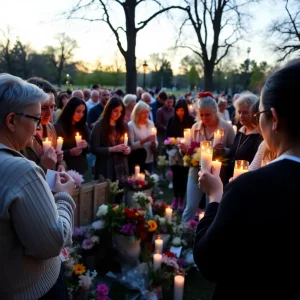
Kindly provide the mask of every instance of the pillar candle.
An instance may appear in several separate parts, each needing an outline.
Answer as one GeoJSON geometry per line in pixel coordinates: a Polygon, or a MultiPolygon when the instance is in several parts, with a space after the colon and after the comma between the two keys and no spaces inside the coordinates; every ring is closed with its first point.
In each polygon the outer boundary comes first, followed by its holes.
{"type": "Polygon", "coordinates": [[[152,135],[157,135],[157,130],[154,126],[151,130],[152,135]]]}
{"type": "Polygon", "coordinates": [[[135,177],[138,178],[140,173],[140,167],[141,166],[137,165],[135,167],[135,177]]]}
{"type": "Polygon", "coordinates": [[[82,138],[82,137],[83,136],[79,135],[78,131],[75,136],[76,144],[77,147],[79,147],[79,143],[81,142],[82,138]]]}
{"type": "Polygon", "coordinates": [[[128,146],[128,137],[127,133],[125,133],[124,138],[124,145],[127,146],[128,146]]]}
{"type": "Polygon", "coordinates": [[[191,105],[188,105],[188,109],[190,114],[192,114],[194,112],[193,105],[189,104],[191,105]]]}
{"type": "Polygon", "coordinates": [[[187,146],[190,146],[191,142],[191,133],[190,129],[184,129],[184,138],[187,146]]]}
{"type": "Polygon", "coordinates": [[[156,240],[155,238],[155,253],[157,253],[162,254],[163,252],[163,240],[161,238],[157,238],[156,240]]]}
{"type": "Polygon", "coordinates": [[[145,180],[145,174],[141,173],[139,175],[139,179],[143,181],[145,180]]]}
{"type": "Polygon", "coordinates": [[[220,174],[221,164],[222,166],[221,161],[220,163],[217,159],[216,161],[212,161],[212,165],[216,170],[216,172],[219,176],[220,174]]]}
{"type": "Polygon", "coordinates": [[[153,255],[153,267],[155,271],[158,270],[160,270],[162,261],[162,254],[157,253],[153,255]]]}
{"type": "Polygon", "coordinates": [[[214,132],[213,147],[219,143],[221,143],[223,138],[224,132],[224,131],[219,129],[214,132]]]}
{"type": "Polygon", "coordinates": [[[212,158],[213,153],[211,148],[209,147],[208,147],[204,149],[201,149],[201,159],[200,161],[201,165],[201,169],[204,171],[211,172],[212,158]]]}
{"type": "Polygon", "coordinates": [[[185,279],[184,276],[180,275],[176,275],[174,278],[174,293],[173,300],[182,300],[183,298],[184,287],[184,283],[185,279]]]}
{"type": "Polygon", "coordinates": [[[57,144],[56,149],[57,151],[61,151],[63,143],[63,138],[62,137],[58,137],[57,140],[57,144]]]}
{"type": "Polygon", "coordinates": [[[236,160],[235,163],[233,178],[235,178],[239,176],[244,173],[248,172],[248,170],[249,162],[244,160],[236,160]]]}
{"type": "Polygon", "coordinates": [[[167,222],[170,223],[172,222],[172,209],[171,207],[167,207],[165,210],[165,214],[167,222]]]}
{"type": "Polygon", "coordinates": [[[47,136],[45,140],[46,141],[41,142],[43,143],[43,149],[45,153],[51,146],[51,140],[50,142],[47,136]]]}
{"type": "Polygon", "coordinates": [[[234,125],[232,126],[235,133],[236,135],[237,131],[237,127],[238,126],[234,125]]]}

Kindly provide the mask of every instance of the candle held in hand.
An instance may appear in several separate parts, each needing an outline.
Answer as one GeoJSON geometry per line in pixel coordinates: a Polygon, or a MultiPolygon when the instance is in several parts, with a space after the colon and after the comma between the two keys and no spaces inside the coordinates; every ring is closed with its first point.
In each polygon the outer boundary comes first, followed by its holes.
{"type": "Polygon", "coordinates": [[[125,133],[124,138],[124,145],[127,146],[128,146],[128,137],[127,133],[125,133]]]}
{"type": "Polygon", "coordinates": [[[79,145],[82,139],[82,137],[83,136],[79,135],[78,131],[75,136],[76,144],[77,147],[81,147],[79,145]]]}
{"type": "Polygon", "coordinates": [[[212,165],[216,171],[216,174],[219,175],[220,175],[221,165],[222,165],[221,162],[220,163],[217,159],[216,161],[212,161],[212,165]]]}
{"type": "Polygon", "coordinates": [[[57,151],[61,151],[62,149],[63,142],[63,138],[62,137],[58,137],[57,140],[57,144],[56,149],[57,151]]]}
{"type": "Polygon", "coordinates": [[[46,141],[41,142],[43,143],[43,151],[46,152],[51,146],[51,142],[48,138],[47,136],[45,140],[46,141]]]}

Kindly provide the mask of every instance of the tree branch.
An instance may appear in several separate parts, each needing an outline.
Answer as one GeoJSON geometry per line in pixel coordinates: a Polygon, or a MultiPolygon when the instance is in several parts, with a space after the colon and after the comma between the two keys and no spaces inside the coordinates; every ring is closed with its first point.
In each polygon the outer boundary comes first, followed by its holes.
{"type": "Polygon", "coordinates": [[[190,50],[197,55],[202,59],[203,59],[203,55],[199,52],[195,50],[191,47],[189,46],[185,46],[181,45],[176,47],[181,48],[185,48],[190,50]]]}

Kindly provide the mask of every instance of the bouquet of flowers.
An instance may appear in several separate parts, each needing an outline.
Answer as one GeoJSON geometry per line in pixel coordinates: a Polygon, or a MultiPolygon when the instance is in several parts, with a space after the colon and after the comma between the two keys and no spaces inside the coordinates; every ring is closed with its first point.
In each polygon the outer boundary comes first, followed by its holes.
{"type": "Polygon", "coordinates": [[[180,141],[180,138],[169,137],[165,140],[164,141],[164,147],[168,150],[175,149],[173,148],[177,149],[177,146],[180,141]]]}
{"type": "Polygon", "coordinates": [[[156,234],[173,234],[174,230],[174,224],[172,223],[168,223],[165,217],[164,216],[162,217],[158,215],[155,215],[154,218],[157,224],[156,234]]]}
{"type": "Polygon", "coordinates": [[[124,188],[125,188],[129,190],[140,191],[147,190],[153,187],[155,183],[155,178],[152,177],[145,174],[145,178],[132,176],[125,177],[120,180],[120,182],[124,188]]]}
{"type": "Polygon", "coordinates": [[[195,167],[199,166],[200,161],[201,157],[201,152],[200,143],[198,142],[192,142],[188,149],[187,153],[183,156],[184,166],[189,167],[195,167]]]}
{"type": "Polygon", "coordinates": [[[153,201],[152,206],[152,210],[154,215],[158,215],[160,217],[165,217],[165,211],[168,206],[168,204],[167,203],[162,201],[163,202],[159,201],[153,201]]]}
{"type": "Polygon", "coordinates": [[[147,196],[145,193],[141,192],[135,192],[133,195],[132,199],[144,210],[145,210],[149,209],[149,204],[150,206],[153,201],[153,200],[151,196],[147,196]]]}

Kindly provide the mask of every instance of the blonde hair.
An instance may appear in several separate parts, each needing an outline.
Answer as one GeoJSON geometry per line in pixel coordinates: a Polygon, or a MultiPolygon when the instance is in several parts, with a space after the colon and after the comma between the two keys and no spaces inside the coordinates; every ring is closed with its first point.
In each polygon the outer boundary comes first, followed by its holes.
{"type": "MultiPolygon", "coordinates": [[[[140,100],[135,106],[132,112],[131,116],[131,120],[135,123],[138,128],[139,126],[138,122],[139,116],[139,115],[141,112],[146,110],[146,111],[150,112],[150,106],[146,103],[145,102],[140,100]]],[[[149,118],[146,122],[146,126],[148,127],[150,125],[149,118]]]]}

